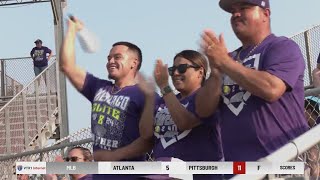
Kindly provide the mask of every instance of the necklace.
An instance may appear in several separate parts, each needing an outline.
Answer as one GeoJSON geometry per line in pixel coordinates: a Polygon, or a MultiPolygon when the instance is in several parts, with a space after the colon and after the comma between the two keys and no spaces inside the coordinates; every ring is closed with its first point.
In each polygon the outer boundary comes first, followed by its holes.
{"type": "Polygon", "coordinates": [[[110,93],[112,94],[116,94],[122,90],[122,88],[121,88],[118,90],[114,92],[114,89],[115,85],[113,85],[110,93]]]}
{"type": "Polygon", "coordinates": [[[262,41],[260,42],[251,49],[249,53],[244,57],[246,58],[243,58],[243,60],[241,60],[240,55],[244,49],[245,48],[241,47],[240,51],[238,51],[236,58],[237,62],[242,62],[240,63],[244,62],[242,61],[249,57],[254,51],[258,46],[259,48],[259,45],[264,41],[262,41]]]}

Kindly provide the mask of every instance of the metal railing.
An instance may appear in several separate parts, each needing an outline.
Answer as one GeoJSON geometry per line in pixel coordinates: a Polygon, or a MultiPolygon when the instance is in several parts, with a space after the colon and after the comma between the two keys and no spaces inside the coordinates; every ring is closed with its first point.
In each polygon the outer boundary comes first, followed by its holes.
{"type": "MultiPolygon", "coordinates": [[[[30,80],[29,84],[25,83],[26,80],[32,76],[25,75],[23,79],[23,71],[20,73],[14,73],[10,76],[22,84],[26,84],[22,90],[0,109],[0,156],[23,152],[27,147],[28,144],[35,135],[39,133],[44,123],[48,121],[50,116],[57,107],[58,105],[56,71],[56,63],[54,60],[42,73],[30,80]]],[[[7,65],[7,69],[12,65],[7,65]]]]}

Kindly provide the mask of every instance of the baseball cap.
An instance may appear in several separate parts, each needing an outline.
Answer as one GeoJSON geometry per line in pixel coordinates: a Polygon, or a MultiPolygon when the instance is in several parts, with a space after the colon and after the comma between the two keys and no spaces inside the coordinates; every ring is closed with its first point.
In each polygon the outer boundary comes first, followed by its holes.
{"type": "Polygon", "coordinates": [[[35,43],[39,42],[42,43],[42,40],[38,39],[35,41],[33,42],[35,43]]]}
{"type": "Polygon", "coordinates": [[[258,6],[260,6],[260,7],[265,9],[266,8],[270,8],[270,5],[269,0],[220,0],[219,5],[222,9],[228,12],[231,12],[231,8],[233,4],[238,3],[246,3],[258,6]]]}

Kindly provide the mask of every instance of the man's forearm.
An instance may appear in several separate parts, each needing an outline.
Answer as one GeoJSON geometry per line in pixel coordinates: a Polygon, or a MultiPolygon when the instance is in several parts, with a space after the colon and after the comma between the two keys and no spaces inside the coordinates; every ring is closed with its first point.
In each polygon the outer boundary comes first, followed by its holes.
{"type": "Polygon", "coordinates": [[[130,144],[124,147],[122,147],[113,151],[103,150],[101,150],[94,152],[94,157],[95,161],[118,161],[128,159],[130,159],[141,156],[142,155],[151,150],[153,146],[153,139],[147,140],[144,139],[140,137],[134,141],[130,144]]]}
{"type": "Polygon", "coordinates": [[[74,68],[75,66],[75,43],[76,31],[75,27],[71,26],[68,29],[62,44],[60,51],[60,66],[61,70],[65,72],[69,70],[70,68],[74,68]]]}
{"type": "Polygon", "coordinates": [[[237,62],[230,59],[228,61],[226,60],[221,67],[221,71],[228,75],[229,77],[241,87],[254,95],[259,97],[269,102],[273,102],[280,98],[286,90],[286,84],[279,78],[271,74],[266,71],[262,71],[248,68],[237,62]]]}
{"type": "Polygon", "coordinates": [[[48,59],[48,61],[51,59],[52,55],[52,53],[50,53],[47,59],[48,59]]]}

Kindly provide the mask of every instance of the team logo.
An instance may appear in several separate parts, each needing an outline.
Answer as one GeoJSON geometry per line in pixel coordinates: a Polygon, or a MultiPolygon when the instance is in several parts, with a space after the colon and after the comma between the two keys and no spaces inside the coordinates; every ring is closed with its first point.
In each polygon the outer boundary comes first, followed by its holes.
{"type": "MultiPolygon", "coordinates": [[[[242,88],[229,77],[225,75],[223,78],[223,85],[222,89],[223,93],[222,96],[224,104],[225,104],[234,115],[238,116],[245,106],[248,100],[251,96],[251,93],[242,88]]],[[[255,54],[243,60],[242,65],[248,67],[248,68],[257,69],[259,68],[260,58],[260,54],[255,54]]]]}
{"type": "MultiPolygon", "coordinates": [[[[154,131],[154,135],[160,140],[163,147],[165,149],[169,146],[173,144],[186,137],[191,131],[192,130],[186,130],[182,132],[179,132],[177,127],[172,118],[167,107],[163,106],[162,107],[160,106],[157,111],[157,113],[155,119],[156,119],[154,131]]],[[[189,101],[187,104],[182,104],[186,109],[189,104],[189,101]]]]}
{"type": "Polygon", "coordinates": [[[17,168],[18,171],[20,171],[24,168],[23,167],[22,165],[18,165],[17,168]]]}

